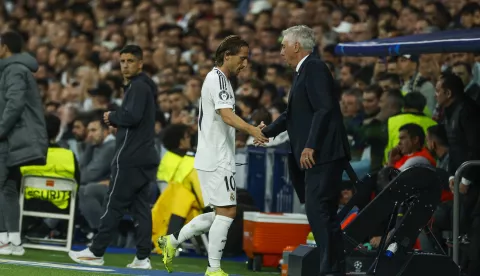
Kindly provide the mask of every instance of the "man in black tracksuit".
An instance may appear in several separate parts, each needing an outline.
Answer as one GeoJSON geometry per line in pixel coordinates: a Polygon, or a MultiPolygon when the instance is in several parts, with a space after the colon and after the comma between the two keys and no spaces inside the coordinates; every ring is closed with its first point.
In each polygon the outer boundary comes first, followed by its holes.
{"type": "Polygon", "coordinates": [[[117,129],[116,140],[116,152],[113,159],[109,189],[106,202],[106,212],[102,215],[98,232],[90,248],[80,252],[70,252],[70,256],[75,262],[94,265],[102,265],[104,252],[111,241],[112,232],[116,230],[120,221],[127,210],[131,211],[136,231],[137,253],[133,263],[127,267],[151,269],[149,258],[152,247],[151,239],[152,233],[152,222],[150,204],[150,183],[155,180],[160,158],[156,152],[154,140],[155,136],[154,130],[156,111],[155,101],[156,97],[156,85],[147,75],[142,72],[142,62],[143,56],[142,51],[138,46],[128,45],[120,53],[121,68],[126,84],[124,88],[124,98],[121,108],[116,111],[104,113],[104,121],[117,129]]]}

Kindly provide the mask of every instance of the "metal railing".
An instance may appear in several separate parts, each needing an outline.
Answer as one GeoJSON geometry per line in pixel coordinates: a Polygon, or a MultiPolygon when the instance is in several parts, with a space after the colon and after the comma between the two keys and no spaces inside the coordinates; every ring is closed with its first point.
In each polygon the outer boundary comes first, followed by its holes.
{"type": "Polygon", "coordinates": [[[467,161],[460,165],[458,169],[456,170],[454,178],[454,188],[453,217],[454,215],[453,222],[453,259],[456,264],[459,265],[459,242],[460,244],[459,238],[460,232],[459,234],[460,214],[460,202],[459,198],[460,194],[459,188],[461,181],[463,173],[467,168],[475,166],[480,166],[480,160],[473,160],[471,161],[467,161]]]}

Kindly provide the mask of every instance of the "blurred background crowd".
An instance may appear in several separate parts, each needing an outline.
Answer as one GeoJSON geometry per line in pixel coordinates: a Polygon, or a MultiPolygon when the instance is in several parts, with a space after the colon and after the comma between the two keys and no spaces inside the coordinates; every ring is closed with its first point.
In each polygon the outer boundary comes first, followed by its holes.
{"type": "MultiPolygon", "coordinates": [[[[163,131],[168,125],[177,124],[187,125],[191,150],[195,148],[198,105],[203,79],[213,66],[213,55],[220,42],[228,35],[237,34],[250,44],[250,61],[248,67],[231,80],[237,96],[236,110],[243,119],[254,124],[264,121],[267,125],[278,117],[286,108],[293,70],[286,66],[280,54],[281,31],[293,25],[308,25],[316,32],[317,44],[314,50],[327,64],[338,83],[338,95],[353,154],[353,160],[359,172],[376,172],[388,162],[390,150],[398,145],[388,140],[397,139],[399,128],[404,124],[415,122],[425,129],[441,121],[445,113],[436,96],[436,84],[443,72],[452,72],[460,77],[469,98],[480,104],[480,53],[427,54],[418,56],[382,57],[341,57],[334,54],[335,45],[340,42],[353,42],[454,29],[468,29],[480,26],[480,4],[474,0],[224,0],[21,0],[13,1],[3,0],[0,9],[0,25],[3,31],[10,29],[20,31],[26,42],[26,50],[38,59],[40,66],[35,75],[43,98],[46,113],[59,117],[59,131],[54,141],[73,150],[79,162],[82,185],[93,182],[108,186],[108,171],[93,176],[101,164],[110,164],[113,154],[108,142],[114,138],[96,115],[105,110],[112,110],[122,104],[123,82],[119,65],[119,51],[127,44],[136,44],[142,47],[144,54],[144,71],[153,78],[158,87],[156,127],[159,155],[165,154],[164,140],[178,148],[180,142],[170,141],[163,131]],[[422,122],[407,120],[391,131],[388,126],[388,119],[403,112],[426,117],[422,122]],[[102,146],[105,154],[92,154],[102,146]]],[[[239,133],[237,137],[237,148],[254,144],[251,138],[239,133]]],[[[288,135],[284,133],[267,146],[288,146],[288,135]]],[[[415,133],[414,127],[405,131],[415,133]]]]}

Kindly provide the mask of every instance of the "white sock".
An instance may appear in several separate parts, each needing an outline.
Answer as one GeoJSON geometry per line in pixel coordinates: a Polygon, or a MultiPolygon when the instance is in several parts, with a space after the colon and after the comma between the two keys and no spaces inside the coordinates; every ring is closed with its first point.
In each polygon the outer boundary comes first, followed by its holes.
{"type": "Polygon", "coordinates": [[[220,215],[216,215],[213,223],[210,230],[209,235],[208,257],[208,261],[209,265],[208,269],[211,273],[220,269],[220,262],[226,242],[228,231],[234,219],[220,215]]]}
{"type": "Polygon", "coordinates": [[[0,244],[3,244],[8,243],[8,234],[7,232],[3,232],[1,233],[0,234],[0,244]]]}
{"type": "Polygon", "coordinates": [[[20,246],[21,242],[20,234],[19,232],[15,232],[13,233],[9,233],[8,236],[8,241],[14,245],[18,246],[19,244],[20,246]]]}
{"type": "Polygon", "coordinates": [[[200,235],[208,231],[213,223],[215,218],[215,212],[210,212],[197,216],[193,219],[187,224],[183,226],[179,233],[171,234],[171,242],[174,247],[178,247],[180,244],[194,236],[200,235]]]}

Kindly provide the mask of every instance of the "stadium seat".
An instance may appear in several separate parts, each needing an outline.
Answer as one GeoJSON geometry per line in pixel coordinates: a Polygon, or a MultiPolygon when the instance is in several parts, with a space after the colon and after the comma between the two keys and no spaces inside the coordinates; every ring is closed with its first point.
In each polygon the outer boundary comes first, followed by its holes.
{"type": "Polygon", "coordinates": [[[26,248],[30,248],[48,250],[64,251],[67,252],[71,250],[74,227],[75,208],[77,189],[77,182],[73,179],[61,178],[26,175],[22,177],[22,183],[20,197],[20,229],[22,229],[22,225],[23,217],[26,216],[41,218],[51,218],[55,219],[68,220],[67,241],[62,242],[63,246],[46,244],[41,244],[25,243],[22,245],[26,248]],[[24,210],[25,204],[25,191],[27,187],[53,191],[61,191],[70,192],[69,205],[69,210],[68,214],[64,214],[45,212],[41,212],[24,210]]]}

